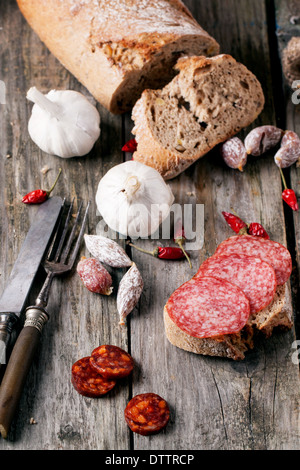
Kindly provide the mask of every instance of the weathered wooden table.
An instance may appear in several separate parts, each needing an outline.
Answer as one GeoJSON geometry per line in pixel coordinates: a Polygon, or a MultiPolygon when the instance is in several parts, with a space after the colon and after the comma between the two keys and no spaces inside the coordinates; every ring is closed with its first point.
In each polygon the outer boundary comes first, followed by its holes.
{"type": "MultiPolygon", "coordinates": [[[[222,218],[221,211],[234,207],[245,220],[261,222],[274,240],[287,244],[293,256],[294,264],[291,286],[296,328],[288,332],[277,332],[269,340],[261,340],[242,362],[193,355],[173,347],[165,338],[162,313],[165,302],[176,288],[192,276],[187,262],[166,263],[135,251],[129,254],[141,270],[146,285],[139,304],[130,317],[127,328],[119,328],[115,294],[108,298],[89,293],[82,285],[76,273],[55,281],[49,305],[50,319],[44,330],[39,350],[27,381],[17,415],[7,440],[0,440],[0,449],[130,450],[265,449],[300,449],[299,413],[300,383],[295,340],[299,334],[299,308],[298,285],[300,238],[300,218],[282,203],[280,174],[271,154],[263,158],[250,160],[243,174],[224,167],[217,153],[213,151],[170,184],[178,203],[205,204],[204,244],[202,249],[192,253],[193,274],[203,259],[214,253],[217,244],[232,234],[222,218]],[[77,359],[90,354],[95,347],[105,343],[118,345],[131,352],[137,363],[133,377],[120,383],[110,394],[99,400],[85,398],[76,393],[70,382],[70,367],[77,359]],[[153,390],[168,400],[171,410],[171,422],[163,433],[149,438],[131,434],[124,420],[123,411],[132,395],[153,390]]],[[[107,170],[130,156],[122,154],[121,147],[130,137],[132,126],[130,115],[114,116],[98,105],[101,116],[101,137],[90,155],[84,158],[62,159],[42,153],[30,139],[26,128],[32,106],[26,99],[26,91],[33,85],[46,92],[53,88],[77,90],[89,96],[87,92],[59,63],[35,35],[21,15],[14,0],[0,0],[0,79],[6,84],[6,104],[0,104],[0,208],[1,214],[0,237],[0,292],[3,288],[35,213],[35,207],[22,205],[22,196],[32,189],[49,186],[60,166],[63,172],[54,193],[78,202],[92,200],[87,231],[94,234],[99,220],[94,199],[98,183],[107,170]],[[50,171],[43,175],[40,169],[49,166],[50,171]]],[[[187,5],[204,28],[219,41],[223,52],[230,53],[256,73],[263,86],[266,97],[266,108],[255,124],[277,124],[300,132],[300,105],[291,104],[292,90],[283,84],[280,60],[281,51],[291,36],[300,34],[300,6],[298,0],[244,0],[185,0],[187,5]]],[[[300,194],[299,168],[293,167],[287,174],[288,182],[300,194]]],[[[113,274],[115,290],[124,272],[116,269],[113,274]]],[[[154,241],[144,240],[138,243],[146,248],[153,248],[154,241]]]]}

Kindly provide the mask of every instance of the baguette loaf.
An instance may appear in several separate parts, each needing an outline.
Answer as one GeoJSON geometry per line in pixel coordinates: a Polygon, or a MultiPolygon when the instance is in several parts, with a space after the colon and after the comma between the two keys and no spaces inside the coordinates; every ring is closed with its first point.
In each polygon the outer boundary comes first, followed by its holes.
{"type": "Polygon", "coordinates": [[[220,143],[228,139],[253,122],[263,109],[265,100],[261,85],[255,76],[244,66],[228,55],[223,54],[211,58],[201,57],[191,57],[179,59],[175,67],[179,74],[161,90],[145,90],[133,108],[132,115],[135,125],[132,132],[135,136],[138,145],[132,159],[154,167],[166,180],[174,178],[220,143]]]}
{"type": "Polygon", "coordinates": [[[174,76],[173,66],[181,55],[214,55],[219,53],[219,45],[199,25],[188,10],[180,0],[28,0],[17,0],[20,9],[30,25],[53,54],[90,92],[100,103],[113,113],[121,113],[130,109],[146,87],[155,88],[163,86],[174,76]]]}
{"type": "Polygon", "coordinates": [[[166,336],[172,345],[192,353],[204,355],[223,357],[235,360],[244,360],[246,352],[254,347],[254,338],[255,332],[261,332],[267,337],[271,336],[274,328],[277,327],[284,329],[288,329],[292,327],[292,311],[290,305],[288,284],[278,287],[271,304],[260,312],[250,317],[246,326],[242,329],[240,333],[220,336],[212,338],[197,338],[190,335],[183,331],[171,320],[166,307],[164,309],[164,318],[165,332],[166,336]]]}

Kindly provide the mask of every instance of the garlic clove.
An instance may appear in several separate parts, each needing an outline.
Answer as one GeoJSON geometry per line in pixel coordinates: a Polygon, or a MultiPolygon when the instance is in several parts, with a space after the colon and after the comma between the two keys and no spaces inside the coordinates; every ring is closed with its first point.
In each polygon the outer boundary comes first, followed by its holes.
{"type": "Polygon", "coordinates": [[[88,100],[85,96],[78,92],[71,90],[52,90],[44,96],[35,86],[27,91],[27,98],[35,103],[28,124],[28,130],[32,139],[44,152],[66,158],[84,156],[90,152],[100,135],[100,116],[98,110],[88,100]]]}
{"type": "Polygon", "coordinates": [[[147,237],[155,232],[170,213],[170,208],[174,201],[174,197],[171,190],[157,170],[139,162],[129,161],[114,167],[107,172],[99,183],[96,196],[96,201],[97,207],[104,220],[111,229],[125,236],[129,236],[132,238],[147,237]]]}

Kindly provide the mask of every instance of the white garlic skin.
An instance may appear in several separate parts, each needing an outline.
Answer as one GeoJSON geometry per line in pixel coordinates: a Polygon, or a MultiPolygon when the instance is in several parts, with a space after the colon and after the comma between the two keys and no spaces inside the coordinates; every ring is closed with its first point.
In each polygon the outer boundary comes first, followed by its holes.
{"type": "Polygon", "coordinates": [[[96,203],[99,211],[107,225],[113,230],[123,235],[133,238],[140,238],[149,236],[156,232],[160,225],[168,216],[172,205],[174,201],[173,193],[158,171],[151,167],[131,160],[115,166],[108,171],[100,181],[96,195],[96,203]]]}
{"type": "MultiPolygon", "coordinates": [[[[44,109],[36,103],[33,107],[31,116],[28,123],[28,131],[32,139],[38,147],[46,153],[58,156],[64,158],[78,157],[86,155],[90,152],[100,135],[100,116],[98,110],[88,100],[83,94],[72,90],[52,90],[44,96],[57,105],[58,112],[51,113],[44,109]]],[[[27,98],[33,101],[30,96],[32,91],[36,91],[35,86],[28,91],[27,98]]]]}

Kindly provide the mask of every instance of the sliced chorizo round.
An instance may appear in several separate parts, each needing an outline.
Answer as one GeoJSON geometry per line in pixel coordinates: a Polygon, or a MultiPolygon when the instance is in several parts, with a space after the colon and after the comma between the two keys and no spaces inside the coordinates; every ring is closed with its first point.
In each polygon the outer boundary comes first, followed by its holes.
{"type": "Polygon", "coordinates": [[[221,243],[218,247],[215,253],[216,256],[221,255],[225,255],[238,254],[247,255],[259,258],[268,263],[272,266],[275,272],[278,286],[286,283],[290,276],[292,271],[292,260],[289,251],[281,244],[275,241],[249,235],[238,235],[229,238],[221,243]]]}
{"type": "Polygon", "coordinates": [[[154,393],[145,393],[134,396],[127,405],[124,412],[125,419],[130,429],[134,432],[145,436],[158,433],[167,426],[170,418],[170,412],[168,404],[165,399],[154,393]]]}
{"type": "Polygon", "coordinates": [[[92,368],[90,364],[90,357],[85,357],[75,362],[72,366],[71,373],[71,381],[76,391],[83,396],[95,398],[102,396],[106,394],[113,389],[116,384],[116,381],[107,379],[105,378],[92,368]]]}
{"type": "Polygon", "coordinates": [[[132,371],[134,367],[134,361],[130,354],[118,347],[113,345],[101,345],[93,350],[90,359],[90,363],[91,367],[104,377],[108,379],[119,379],[128,376],[132,371]]]}
{"type": "Polygon", "coordinates": [[[252,256],[235,254],[214,256],[205,261],[200,267],[195,277],[196,279],[205,276],[211,276],[229,281],[234,284],[242,290],[250,302],[250,313],[253,314],[259,312],[270,304],[274,297],[277,286],[277,282],[275,272],[272,266],[268,263],[252,256]]]}

